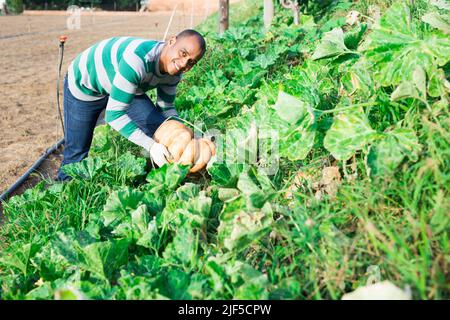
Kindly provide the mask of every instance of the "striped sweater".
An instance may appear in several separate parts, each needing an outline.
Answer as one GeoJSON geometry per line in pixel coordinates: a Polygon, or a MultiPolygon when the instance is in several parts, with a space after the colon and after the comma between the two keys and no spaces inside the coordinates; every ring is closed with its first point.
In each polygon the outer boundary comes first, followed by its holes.
{"type": "Polygon", "coordinates": [[[151,89],[157,88],[157,99],[156,106],[162,109],[164,116],[178,115],[173,104],[175,98],[176,87],[181,79],[180,75],[172,76],[167,74],[161,75],[159,68],[159,59],[164,43],[156,41],[130,37],[114,37],[95,44],[77,56],[70,65],[68,71],[68,87],[74,97],[83,101],[95,101],[109,95],[105,115],[105,121],[122,135],[134,143],[143,147],[148,151],[155,141],[137,127],[136,123],[130,119],[126,112],[135,95],[141,95],[151,89]]]}

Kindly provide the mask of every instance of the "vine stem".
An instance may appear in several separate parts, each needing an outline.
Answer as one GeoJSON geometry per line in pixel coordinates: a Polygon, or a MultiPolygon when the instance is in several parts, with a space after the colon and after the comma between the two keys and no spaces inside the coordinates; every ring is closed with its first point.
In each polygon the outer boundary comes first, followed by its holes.
{"type": "Polygon", "coordinates": [[[169,116],[163,123],[171,119],[177,119],[182,121],[183,122],[188,124],[199,131],[204,134],[205,132],[201,129],[193,124],[187,120],[184,119],[177,116],[169,116]]]}

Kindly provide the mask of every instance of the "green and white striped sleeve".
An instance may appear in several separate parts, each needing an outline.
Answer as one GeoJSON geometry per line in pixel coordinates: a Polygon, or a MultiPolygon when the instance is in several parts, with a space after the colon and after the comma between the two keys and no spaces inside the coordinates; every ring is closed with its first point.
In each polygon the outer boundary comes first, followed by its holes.
{"type": "Polygon", "coordinates": [[[145,134],[127,114],[126,112],[129,105],[134,99],[138,86],[145,74],[145,66],[143,60],[134,53],[135,48],[142,42],[137,40],[129,45],[126,49],[117,67],[117,71],[111,86],[110,96],[107,105],[105,115],[105,121],[114,129],[129,140],[147,150],[154,144],[154,140],[145,134]]]}
{"type": "Polygon", "coordinates": [[[157,106],[161,108],[163,112],[162,111],[163,114],[166,118],[172,116],[178,116],[178,114],[175,108],[174,103],[175,98],[176,94],[176,88],[179,82],[177,82],[177,83],[169,85],[162,85],[157,87],[157,106]]]}

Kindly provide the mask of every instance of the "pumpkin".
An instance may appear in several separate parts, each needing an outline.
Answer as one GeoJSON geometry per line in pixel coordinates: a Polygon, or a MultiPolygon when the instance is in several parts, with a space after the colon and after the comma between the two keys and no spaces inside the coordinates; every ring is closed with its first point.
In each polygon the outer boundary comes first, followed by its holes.
{"type": "Polygon", "coordinates": [[[206,167],[207,164],[211,158],[212,154],[212,151],[209,144],[206,140],[207,139],[199,139],[198,142],[198,150],[196,154],[195,153],[196,158],[194,160],[194,165],[190,168],[189,172],[196,172],[206,167]]]}
{"type": "Polygon", "coordinates": [[[184,131],[179,133],[177,137],[173,140],[171,142],[168,146],[168,150],[172,156],[175,162],[179,161],[179,160],[190,141],[192,141],[192,137],[188,131],[184,130],[184,131]]]}
{"type": "Polygon", "coordinates": [[[191,173],[196,172],[206,167],[212,156],[216,154],[216,149],[214,143],[210,140],[205,138],[193,139],[193,131],[180,122],[173,120],[168,120],[161,125],[155,133],[153,137],[155,141],[166,146],[173,158],[167,160],[171,163],[173,162],[191,166],[190,171],[191,173]]]}
{"type": "Polygon", "coordinates": [[[190,133],[191,139],[193,136],[193,130],[187,127],[183,124],[178,121],[174,120],[169,120],[164,122],[163,122],[156,131],[153,137],[155,141],[164,145],[167,147],[169,146],[168,142],[174,138],[176,137],[176,132],[180,133],[179,129],[186,131],[190,133]]]}
{"type": "Polygon", "coordinates": [[[209,148],[210,146],[212,156],[214,156],[216,153],[216,148],[214,144],[211,140],[204,138],[200,139],[203,140],[209,145],[209,148]]]}
{"type": "Polygon", "coordinates": [[[199,148],[198,147],[198,140],[196,139],[192,139],[188,144],[178,162],[179,164],[186,165],[192,165],[197,157],[199,148]]]}

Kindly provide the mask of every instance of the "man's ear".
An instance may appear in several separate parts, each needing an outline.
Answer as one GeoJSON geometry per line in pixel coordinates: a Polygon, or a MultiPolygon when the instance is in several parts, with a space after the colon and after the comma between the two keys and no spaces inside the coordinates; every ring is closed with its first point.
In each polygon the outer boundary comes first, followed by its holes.
{"type": "Polygon", "coordinates": [[[175,44],[175,43],[177,39],[176,35],[172,35],[169,39],[169,44],[171,45],[175,44]]]}

